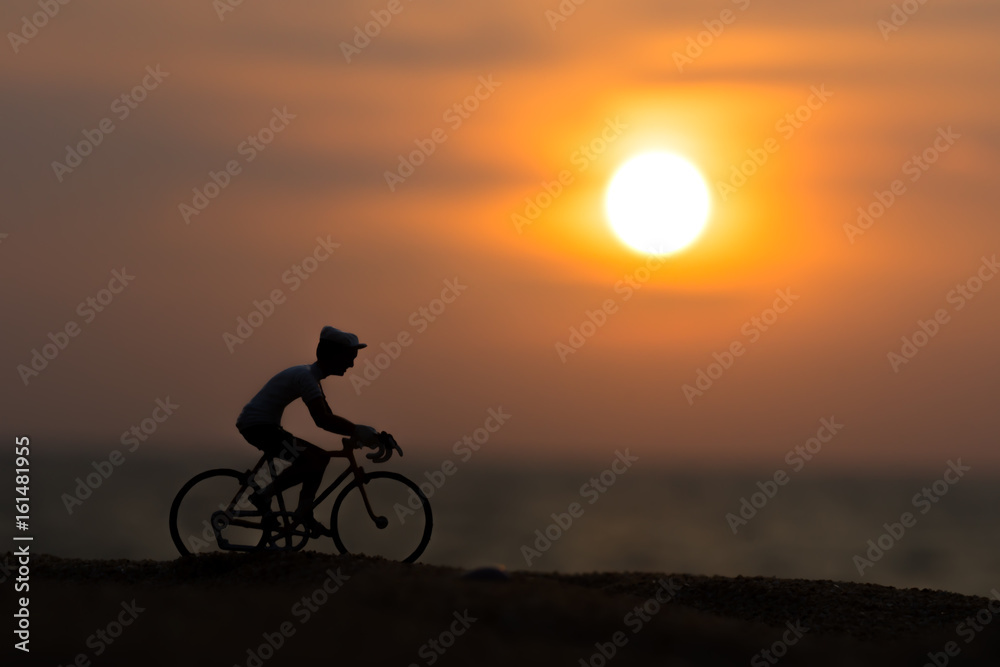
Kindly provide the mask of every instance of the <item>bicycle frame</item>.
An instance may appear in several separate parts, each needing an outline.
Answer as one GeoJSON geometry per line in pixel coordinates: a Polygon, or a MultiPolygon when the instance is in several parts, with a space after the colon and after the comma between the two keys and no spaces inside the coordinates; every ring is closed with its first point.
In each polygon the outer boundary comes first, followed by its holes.
{"type": "MultiPolygon", "coordinates": [[[[268,468],[268,472],[272,481],[277,477],[274,461],[275,457],[264,454],[254,467],[245,473],[245,478],[235,495],[224,510],[225,524],[222,528],[215,526],[217,511],[213,516],[213,529],[220,548],[241,551],[256,551],[259,546],[241,545],[232,545],[220,534],[223,527],[230,525],[258,530],[262,525],[243,519],[243,517],[260,517],[262,523],[265,515],[260,514],[256,509],[246,510],[237,509],[239,501],[249,486],[259,490],[254,480],[266,462],[268,468]]],[[[365,471],[356,461],[354,451],[357,448],[349,438],[344,438],[342,450],[325,450],[330,458],[344,458],[347,462],[347,468],[315,498],[309,509],[314,510],[346,480],[353,475],[358,483],[358,488],[369,516],[377,527],[383,527],[387,521],[384,517],[376,516],[368,498],[365,486],[365,471]]],[[[287,513],[282,493],[276,493],[280,513],[287,513]]],[[[285,539],[290,540],[291,535],[285,539]]]]}
{"type": "Polygon", "coordinates": [[[376,517],[369,501],[365,487],[365,475],[364,470],[355,460],[353,447],[350,440],[345,438],[342,450],[328,451],[330,458],[346,458],[348,467],[321,493],[315,499],[310,509],[315,509],[346,479],[353,474],[358,483],[358,488],[370,518],[377,523],[381,517],[376,517]]]}

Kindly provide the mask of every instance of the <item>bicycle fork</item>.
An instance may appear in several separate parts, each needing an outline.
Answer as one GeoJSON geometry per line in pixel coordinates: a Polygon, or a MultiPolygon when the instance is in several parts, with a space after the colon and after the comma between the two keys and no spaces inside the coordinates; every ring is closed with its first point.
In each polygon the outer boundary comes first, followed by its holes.
{"type": "Polygon", "coordinates": [[[367,481],[363,470],[358,466],[361,481],[358,486],[361,495],[367,512],[369,516],[373,521],[375,525],[378,529],[385,529],[388,525],[388,519],[383,516],[376,516],[368,498],[366,490],[367,481]]]}
{"type": "Polygon", "coordinates": [[[332,454],[342,456],[348,460],[348,474],[353,473],[358,484],[358,489],[363,501],[366,511],[376,527],[381,530],[388,526],[388,518],[376,515],[372,507],[366,491],[367,477],[364,470],[356,461],[354,457],[353,449],[346,447],[343,453],[332,454]]]}

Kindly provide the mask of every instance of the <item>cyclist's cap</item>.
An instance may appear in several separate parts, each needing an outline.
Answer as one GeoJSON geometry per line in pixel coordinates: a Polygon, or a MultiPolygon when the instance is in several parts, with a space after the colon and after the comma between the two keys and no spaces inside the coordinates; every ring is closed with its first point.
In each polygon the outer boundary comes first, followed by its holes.
{"type": "Polygon", "coordinates": [[[359,342],[358,338],[355,334],[342,331],[331,326],[324,326],[320,335],[320,341],[351,349],[359,349],[367,347],[367,345],[359,342]]]}

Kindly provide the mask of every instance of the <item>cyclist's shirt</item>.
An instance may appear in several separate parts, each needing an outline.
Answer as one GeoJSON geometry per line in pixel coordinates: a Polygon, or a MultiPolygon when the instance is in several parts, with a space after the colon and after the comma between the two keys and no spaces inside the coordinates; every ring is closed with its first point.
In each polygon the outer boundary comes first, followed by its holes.
{"type": "Polygon", "coordinates": [[[321,372],[317,364],[294,366],[280,372],[270,379],[258,393],[245,405],[236,422],[237,428],[241,429],[245,427],[257,425],[279,425],[285,407],[296,399],[301,398],[307,402],[317,398],[326,398],[319,381],[321,372]]]}

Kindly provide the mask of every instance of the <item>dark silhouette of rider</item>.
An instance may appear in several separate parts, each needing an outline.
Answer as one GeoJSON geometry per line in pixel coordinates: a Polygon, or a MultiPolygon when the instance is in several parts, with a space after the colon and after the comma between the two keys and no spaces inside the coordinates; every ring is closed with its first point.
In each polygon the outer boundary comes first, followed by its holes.
{"type": "Polygon", "coordinates": [[[322,329],[316,352],[316,363],[291,367],[273,376],[245,406],[236,421],[236,427],[247,441],[269,456],[279,457],[292,463],[268,485],[250,496],[250,501],[263,513],[269,512],[273,496],[297,484],[302,484],[296,516],[298,521],[314,526],[311,507],[329,460],[329,455],[325,450],[285,431],[280,424],[285,407],[300,397],[306,405],[317,427],[336,434],[350,436],[361,445],[376,448],[380,445],[377,431],[369,426],[355,424],[347,419],[333,414],[327,402],[320,381],[331,375],[341,376],[353,366],[359,350],[365,347],[354,334],[327,326],[322,329]]]}

